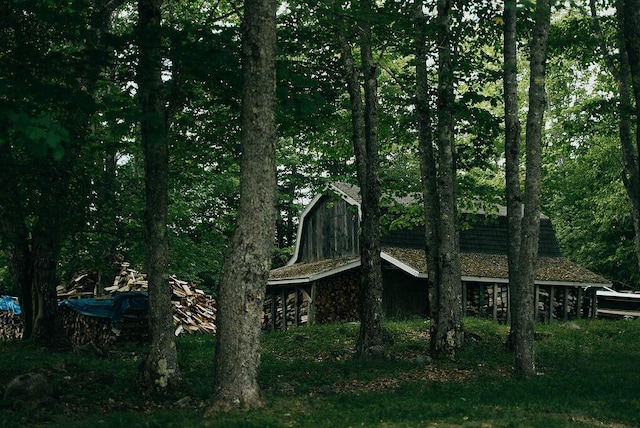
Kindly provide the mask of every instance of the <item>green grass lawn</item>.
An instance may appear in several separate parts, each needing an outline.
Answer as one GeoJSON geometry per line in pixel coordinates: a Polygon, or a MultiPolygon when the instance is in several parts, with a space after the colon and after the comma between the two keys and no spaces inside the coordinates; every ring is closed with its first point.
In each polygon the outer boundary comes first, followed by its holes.
{"type": "Polygon", "coordinates": [[[455,360],[431,362],[428,356],[427,325],[424,321],[390,322],[386,325],[396,339],[388,359],[380,361],[359,361],[353,354],[358,325],[353,323],[303,327],[283,332],[264,333],[262,337],[262,362],[259,379],[265,404],[259,410],[225,414],[206,421],[202,415],[212,388],[213,336],[181,337],[177,339],[182,370],[190,388],[188,400],[154,403],[139,395],[135,388],[136,369],[145,351],[144,346],[131,345],[111,351],[107,357],[48,351],[18,342],[0,344],[0,392],[15,375],[32,372],[44,373],[53,385],[55,400],[38,408],[18,407],[0,401],[0,424],[4,426],[121,427],[456,427],[640,427],[640,322],[593,320],[538,325],[536,348],[539,375],[530,379],[521,379],[513,375],[513,355],[503,350],[508,328],[489,321],[466,319],[467,343],[455,360]]]}

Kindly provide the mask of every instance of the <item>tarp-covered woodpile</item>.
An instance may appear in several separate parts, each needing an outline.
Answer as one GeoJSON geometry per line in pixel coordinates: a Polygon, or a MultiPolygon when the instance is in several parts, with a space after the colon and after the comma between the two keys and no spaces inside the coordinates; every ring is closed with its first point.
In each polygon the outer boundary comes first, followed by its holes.
{"type": "Polygon", "coordinates": [[[20,316],[21,312],[21,309],[16,298],[9,296],[0,296],[0,340],[3,341],[16,339],[20,339],[22,337],[24,326],[20,316]]]}
{"type": "MultiPolygon", "coordinates": [[[[122,265],[111,286],[100,288],[97,273],[88,271],[80,274],[73,278],[68,287],[59,287],[58,292],[61,307],[71,309],[63,311],[62,317],[63,329],[71,334],[72,341],[75,345],[92,339],[106,345],[119,337],[130,339],[144,340],[148,334],[147,307],[146,293],[148,288],[146,274],[132,269],[126,261],[122,265]],[[100,319],[88,321],[87,317],[100,319]],[[103,325],[109,324],[109,330],[103,325]]],[[[180,280],[174,276],[170,276],[168,281],[172,291],[173,315],[176,335],[187,333],[206,333],[215,334],[216,330],[215,322],[216,314],[215,301],[192,283],[180,280]]]]}
{"type": "MultiPolygon", "coordinates": [[[[128,263],[124,261],[110,286],[100,287],[100,279],[97,271],[85,271],[75,275],[68,285],[60,285],[57,289],[59,304],[59,320],[61,329],[73,346],[81,346],[90,342],[99,347],[106,347],[119,340],[145,341],[148,337],[148,300],[146,275],[131,268],[128,263]]],[[[173,317],[176,335],[200,333],[216,334],[216,311],[215,300],[192,283],[170,276],[168,283],[172,291],[173,317]]],[[[0,309],[0,340],[18,339],[22,337],[23,329],[17,299],[4,296],[0,309]]]]}

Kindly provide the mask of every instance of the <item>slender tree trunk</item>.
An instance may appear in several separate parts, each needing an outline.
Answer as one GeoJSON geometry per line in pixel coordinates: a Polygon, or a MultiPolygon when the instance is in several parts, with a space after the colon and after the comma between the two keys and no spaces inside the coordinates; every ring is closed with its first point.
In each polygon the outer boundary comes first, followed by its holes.
{"type": "MultiPolygon", "coordinates": [[[[504,69],[503,83],[505,102],[505,130],[506,192],[508,228],[508,261],[510,292],[509,297],[509,310],[513,313],[513,308],[517,306],[518,298],[515,292],[514,284],[518,283],[519,261],[522,221],[522,205],[520,183],[520,123],[518,115],[517,51],[516,16],[516,0],[505,0],[504,9],[504,69]]],[[[513,333],[520,329],[516,322],[520,319],[517,317],[510,317],[511,325],[511,333],[508,340],[507,348],[514,349],[513,333]]]]}
{"type": "Polygon", "coordinates": [[[540,205],[542,135],[544,113],[546,101],[545,87],[546,51],[550,21],[550,7],[549,0],[538,0],[536,4],[535,23],[530,58],[530,72],[529,105],[526,128],[526,169],[524,211],[522,225],[518,280],[514,286],[517,299],[517,306],[512,316],[519,318],[516,322],[518,327],[514,334],[516,371],[525,377],[535,375],[534,328],[535,267],[537,259],[539,235],[540,205]]]}
{"type": "Polygon", "coordinates": [[[638,158],[640,151],[640,38],[640,2],[636,0],[617,0],[618,44],[620,63],[620,69],[618,73],[618,84],[620,96],[620,116],[619,129],[624,162],[623,180],[630,203],[635,236],[637,261],[640,269],[640,162],[638,158]],[[635,144],[633,140],[631,120],[633,114],[636,118],[636,127],[635,144]],[[635,103],[633,107],[631,100],[631,93],[633,93],[635,103]]]}
{"type": "Polygon", "coordinates": [[[418,136],[421,164],[421,177],[425,215],[425,248],[428,271],[428,288],[429,314],[431,320],[430,327],[430,333],[434,338],[438,316],[438,288],[439,280],[438,257],[438,244],[440,240],[438,235],[439,201],[437,182],[437,173],[433,142],[431,112],[429,104],[429,89],[427,73],[426,24],[426,18],[423,12],[423,0],[415,0],[415,7],[416,78],[416,114],[418,126],[418,136]]]}
{"type": "Polygon", "coordinates": [[[144,152],[146,208],[145,219],[146,253],[146,262],[149,296],[149,319],[151,342],[149,353],[140,368],[140,386],[143,391],[160,395],[170,393],[182,386],[182,379],[177,357],[171,300],[171,290],[168,284],[168,251],[167,228],[168,184],[168,146],[164,99],[162,93],[161,66],[162,62],[160,29],[162,0],[138,0],[139,26],[139,60],[137,77],[138,83],[138,94],[141,111],[141,135],[144,152]]]}
{"type": "Polygon", "coordinates": [[[357,349],[360,356],[379,356],[383,353],[382,301],[383,289],[380,252],[380,192],[377,107],[378,102],[377,89],[377,68],[373,61],[370,19],[373,13],[371,0],[361,0],[360,5],[361,27],[360,48],[364,81],[364,124],[365,128],[364,137],[365,146],[359,148],[361,163],[364,163],[363,174],[358,176],[362,195],[362,207],[363,215],[360,244],[362,277],[360,305],[360,328],[357,349]]]}
{"type": "Polygon", "coordinates": [[[362,357],[381,356],[383,352],[384,332],[382,324],[382,296],[383,290],[380,255],[380,209],[379,205],[380,195],[377,116],[377,85],[376,68],[372,56],[370,18],[373,12],[370,0],[361,0],[360,5],[360,48],[364,81],[364,91],[365,101],[363,106],[359,71],[355,64],[351,48],[344,31],[344,25],[340,12],[336,13],[338,35],[351,106],[354,151],[356,159],[357,174],[362,200],[362,218],[360,238],[361,272],[360,303],[359,311],[360,325],[357,347],[358,354],[362,357]]]}
{"type": "Polygon", "coordinates": [[[260,359],[259,341],[264,295],[270,266],[272,249],[275,242],[275,196],[276,184],[275,145],[276,135],[274,110],[275,106],[276,2],[269,0],[246,0],[244,7],[244,14],[242,26],[243,100],[241,118],[241,134],[242,150],[240,188],[241,193],[237,228],[233,235],[223,268],[223,272],[218,294],[217,334],[214,375],[214,389],[212,399],[206,413],[212,417],[216,412],[237,408],[247,409],[261,405],[257,375],[260,359]]]}
{"type": "Polygon", "coordinates": [[[451,22],[451,8],[452,4],[450,0],[437,0],[438,54],[438,116],[437,133],[438,155],[438,184],[440,204],[438,224],[439,232],[438,267],[439,265],[438,318],[430,322],[437,324],[434,331],[432,326],[431,351],[433,356],[454,358],[456,351],[462,347],[464,342],[462,307],[462,291],[457,224],[455,146],[454,137],[454,119],[453,114],[455,106],[453,82],[452,43],[450,26],[451,22]]]}
{"type": "Polygon", "coordinates": [[[639,2],[635,0],[616,0],[616,43],[618,51],[617,62],[608,52],[599,21],[595,0],[589,0],[592,21],[604,61],[617,84],[620,101],[618,107],[618,129],[624,165],[621,175],[630,204],[633,225],[635,234],[636,253],[637,263],[640,270],[640,162],[638,158],[640,139],[640,128],[638,128],[640,108],[640,63],[640,48],[638,38],[640,23],[639,2]],[[635,143],[633,137],[631,116],[635,112],[632,103],[632,91],[635,99],[636,131],[635,143]]]}

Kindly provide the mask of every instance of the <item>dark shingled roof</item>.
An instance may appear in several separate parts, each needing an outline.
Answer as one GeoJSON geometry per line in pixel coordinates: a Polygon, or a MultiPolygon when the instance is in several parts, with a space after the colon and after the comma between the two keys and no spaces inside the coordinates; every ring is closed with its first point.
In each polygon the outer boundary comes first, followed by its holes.
{"type": "Polygon", "coordinates": [[[308,278],[317,275],[335,270],[353,263],[358,263],[360,259],[359,257],[355,258],[341,258],[320,260],[307,263],[298,263],[277,268],[270,271],[269,280],[281,280],[292,279],[290,280],[308,278]]]}
{"type": "MultiPolygon", "coordinates": [[[[487,218],[483,215],[475,215],[467,214],[466,218],[469,223],[460,232],[460,252],[475,253],[506,254],[508,245],[507,230],[507,217],[487,218]]],[[[421,249],[425,247],[424,234],[423,228],[384,231],[381,236],[381,242],[383,246],[421,249]]],[[[540,221],[539,250],[539,256],[560,257],[561,253],[550,220],[543,217],[540,221]]]]}
{"type": "MultiPolygon", "coordinates": [[[[584,285],[610,285],[610,281],[563,258],[557,257],[540,257],[536,271],[536,281],[555,283],[562,285],[569,283],[584,285]]],[[[480,253],[461,253],[462,275],[466,281],[491,281],[500,280],[506,282],[508,277],[507,255],[480,253]]],[[[360,258],[342,258],[316,261],[309,263],[298,263],[272,270],[269,278],[270,282],[283,282],[309,279],[327,274],[346,266],[358,267],[360,258]]],[[[408,248],[386,247],[382,249],[383,257],[397,261],[404,270],[415,275],[426,276],[427,267],[425,254],[423,250],[408,248]]]]}
{"type": "MultiPolygon", "coordinates": [[[[599,284],[611,284],[608,280],[570,261],[560,257],[539,257],[535,277],[537,281],[562,283],[599,284]]],[[[502,254],[470,253],[460,253],[462,277],[508,280],[508,271],[507,256],[502,254]]],[[[381,251],[402,263],[421,273],[426,273],[427,267],[425,254],[423,250],[392,247],[385,247],[381,251]]]]}

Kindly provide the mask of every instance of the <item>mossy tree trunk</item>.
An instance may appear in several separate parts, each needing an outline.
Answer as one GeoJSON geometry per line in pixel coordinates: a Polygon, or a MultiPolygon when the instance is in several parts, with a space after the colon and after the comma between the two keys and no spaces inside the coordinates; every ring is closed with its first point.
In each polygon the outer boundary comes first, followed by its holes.
{"type": "Polygon", "coordinates": [[[243,85],[241,121],[241,136],[242,150],[238,223],[225,258],[218,294],[217,335],[212,399],[206,412],[207,416],[211,417],[220,411],[255,408],[261,404],[257,375],[260,359],[260,342],[261,320],[265,290],[271,263],[271,255],[275,240],[276,215],[275,208],[276,175],[275,158],[275,85],[276,27],[275,20],[276,2],[269,0],[247,0],[244,5],[244,15],[242,25],[242,47],[243,85]]]}
{"type": "Polygon", "coordinates": [[[145,213],[146,265],[149,295],[149,316],[151,343],[149,352],[140,368],[140,388],[150,394],[166,395],[171,394],[182,387],[182,377],[178,362],[175,340],[171,299],[171,289],[168,282],[168,250],[167,227],[168,185],[168,160],[167,121],[162,86],[161,69],[162,65],[161,42],[161,14],[162,0],[138,0],[139,28],[139,60],[137,72],[138,94],[141,113],[140,127],[144,155],[146,208],[145,213]]]}

